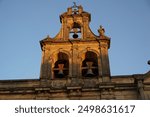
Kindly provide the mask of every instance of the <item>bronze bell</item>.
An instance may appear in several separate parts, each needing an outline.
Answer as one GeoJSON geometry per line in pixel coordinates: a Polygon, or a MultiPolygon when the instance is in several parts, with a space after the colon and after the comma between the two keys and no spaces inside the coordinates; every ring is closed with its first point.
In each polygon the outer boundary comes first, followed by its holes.
{"type": "Polygon", "coordinates": [[[94,74],[92,70],[92,66],[93,62],[86,62],[88,68],[87,73],[86,75],[89,76],[93,76],[94,74]]]}
{"type": "Polygon", "coordinates": [[[58,74],[62,74],[63,76],[63,72],[64,64],[58,64],[59,70],[58,74]]]}
{"type": "Polygon", "coordinates": [[[73,39],[74,37],[75,39],[79,37],[78,36],[75,32],[73,35],[73,39]]]}

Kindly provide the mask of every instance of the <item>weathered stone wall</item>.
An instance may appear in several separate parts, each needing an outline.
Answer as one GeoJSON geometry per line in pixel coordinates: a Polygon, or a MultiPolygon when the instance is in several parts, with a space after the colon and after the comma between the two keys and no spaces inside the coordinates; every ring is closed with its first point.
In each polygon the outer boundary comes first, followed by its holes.
{"type": "Polygon", "coordinates": [[[121,100],[129,100],[146,99],[150,99],[150,80],[149,73],[142,75],[121,76],[115,76],[111,77],[111,82],[102,82],[98,77],[92,78],[74,78],[62,79],[42,80],[38,79],[34,80],[10,80],[0,81],[0,99],[20,99],[18,100],[25,99],[38,99],[36,100],[42,99],[46,99],[55,100],[59,99],[64,100],[62,99],[69,100],[67,99],[90,100],[94,100],[107,99],[116,100],[114,99],[121,100]],[[142,82],[139,82],[139,76],[142,79],[142,82]]]}

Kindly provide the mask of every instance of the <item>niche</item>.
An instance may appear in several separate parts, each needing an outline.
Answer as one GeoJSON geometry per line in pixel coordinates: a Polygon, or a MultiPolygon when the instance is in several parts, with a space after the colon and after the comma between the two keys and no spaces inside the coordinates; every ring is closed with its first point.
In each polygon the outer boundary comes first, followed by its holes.
{"type": "Polygon", "coordinates": [[[95,53],[91,51],[87,51],[85,54],[85,58],[82,63],[82,76],[85,77],[93,77],[98,76],[98,61],[96,53],[95,53]]]}
{"type": "Polygon", "coordinates": [[[69,60],[68,55],[62,52],[59,52],[58,55],[57,59],[58,57],[58,59],[55,63],[54,70],[53,68],[54,72],[54,78],[64,78],[68,76],[69,72],[69,60]]]}

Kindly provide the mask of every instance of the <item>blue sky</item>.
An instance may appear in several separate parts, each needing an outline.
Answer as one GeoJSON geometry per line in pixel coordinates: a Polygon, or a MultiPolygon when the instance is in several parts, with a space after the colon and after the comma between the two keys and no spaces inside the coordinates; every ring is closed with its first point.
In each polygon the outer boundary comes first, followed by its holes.
{"type": "Polygon", "coordinates": [[[53,38],[59,31],[61,26],[59,16],[61,13],[66,12],[67,8],[73,5],[73,1],[75,1],[78,5],[82,5],[85,11],[91,13],[91,21],[90,26],[92,31],[97,35],[98,35],[97,29],[99,28],[99,25],[103,25],[108,36],[111,37],[111,46],[109,50],[109,55],[111,71],[111,75],[118,75],[139,74],[148,72],[150,70],[150,66],[147,65],[147,62],[150,58],[150,1],[148,0],[0,0],[0,79],[26,79],[39,78],[41,61],[41,50],[40,46],[39,41],[49,35],[53,38]]]}

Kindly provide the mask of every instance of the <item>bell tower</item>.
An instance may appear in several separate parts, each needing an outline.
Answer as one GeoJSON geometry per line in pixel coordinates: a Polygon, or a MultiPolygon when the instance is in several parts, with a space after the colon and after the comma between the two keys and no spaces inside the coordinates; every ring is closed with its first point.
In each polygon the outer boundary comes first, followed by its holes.
{"type": "Polygon", "coordinates": [[[100,82],[110,82],[110,71],[108,54],[108,50],[110,46],[110,38],[105,35],[105,30],[101,25],[99,29],[98,28],[99,35],[95,35],[91,30],[89,26],[89,24],[91,20],[91,14],[87,12],[84,11],[82,6],[77,6],[74,2],[73,6],[68,8],[66,12],[60,15],[60,18],[61,28],[58,34],[53,38],[52,39],[49,35],[44,39],[40,41],[42,52],[42,59],[41,66],[40,79],[50,79],[48,80],[55,79],[64,79],[73,78],[77,80],[79,79],[90,78],[98,78],[100,82]]]}

